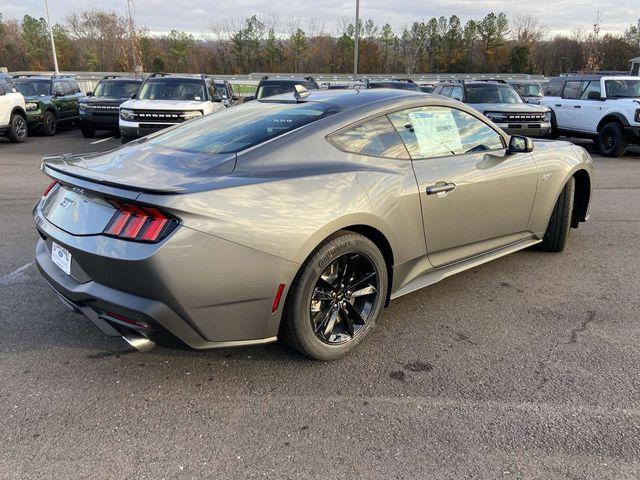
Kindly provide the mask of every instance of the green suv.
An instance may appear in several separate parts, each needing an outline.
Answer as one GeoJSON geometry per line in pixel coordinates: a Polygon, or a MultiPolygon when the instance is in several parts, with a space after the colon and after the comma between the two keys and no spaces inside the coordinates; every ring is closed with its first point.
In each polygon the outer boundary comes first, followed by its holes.
{"type": "Polygon", "coordinates": [[[13,77],[17,90],[25,97],[28,127],[30,131],[40,128],[44,134],[49,136],[56,135],[58,123],[69,123],[79,120],[79,100],[82,96],[80,89],[75,79],[67,76],[29,75],[17,75],[13,77]]]}

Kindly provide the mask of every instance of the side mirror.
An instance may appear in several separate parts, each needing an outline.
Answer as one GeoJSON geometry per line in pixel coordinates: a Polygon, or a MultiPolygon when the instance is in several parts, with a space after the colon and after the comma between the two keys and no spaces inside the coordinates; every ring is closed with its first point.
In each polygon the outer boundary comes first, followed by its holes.
{"type": "Polygon", "coordinates": [[[602,98],[601,93],[597,91],[590,91],[588,94],[588,99],[591,100],[601,100],[602,98]]]}
{"type": "Polygon", "coordinates": [[[220,95],[214,95],[216,96],[212,96],[211,101],[214,102],[218,103],[223,101],[224,96],[221,97],[220,95]]]}
{"type": "Polygon", "coordinates": [[[55,97],[59,97],[64,95],[63,94],[60,90],[54,90],[53,92],[53,96],[55,97]]]}
{"type": "Polygon", "coordinates": [[[130,96],[130,99],[135,99],[137,95],[136,93],[132,93],[130,96]]]}
{"type": "Polygon", "coordinates": [[[87,91],[86,94],[87,97],[89,97],[93,96],[93,92],[91,91],[87,91]]]}
{"type": "Polygon", "coordinates": [[[248,95],[244,97],[244,102],[251,101],[255,99],[255,95],[248,95]]]}
{"type": "Polygon", "coordinates": [[[239,99],[239,95],[235,94],[233,95],[232,96],[232,100],[237,101],[239,99]]]}
{"type": "Polygon", "coordinates": [[[512,135],[509,141],[508,152],[509,154],[520,153],[528,153],[534,151],[534,143],[530,138],[522,136],[516,135],[512,135]]]}

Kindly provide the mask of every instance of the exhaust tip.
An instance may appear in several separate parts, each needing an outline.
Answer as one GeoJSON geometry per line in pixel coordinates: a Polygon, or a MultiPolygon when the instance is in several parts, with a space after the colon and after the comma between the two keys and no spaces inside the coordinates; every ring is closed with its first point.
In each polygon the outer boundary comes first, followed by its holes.
{"type": "Polygon", "coordinates": [[[124,335],[123,338],[128,344],[140,352],[147,352],[151,350],[157,345],[152,341],[145,337],[141,335],[129,334],[131,335],[124,335]]]}

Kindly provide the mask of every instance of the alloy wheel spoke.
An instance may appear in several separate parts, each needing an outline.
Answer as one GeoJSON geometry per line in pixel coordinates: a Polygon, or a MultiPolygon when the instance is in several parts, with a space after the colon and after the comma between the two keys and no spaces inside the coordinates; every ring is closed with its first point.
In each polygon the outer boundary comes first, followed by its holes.
{"type": "Polygon", "coordinates": [[[355,333],[354,327],[354,323],[351,315],[348,310],[348,308],[345,304],[345,306],[341,308],[341,316],[344,322],[345,329],[349,335],[353,338],[355,333]]]}
{"type": "Polygon", "coordinates": [[[347,315],[351,321],[351,327],[353,331],[353,324],[364,325],[365,321],[360,314],[356,308],[350,302],[346,302],[344,307],[347,313],[347,315]]]}
{"type": "Polygon", "coordinates": [[[330,313],[329,320],[327,323],[326,327],[323,332],[324,337],[328,339],[335,326],[338,317],[339,311],[337,308],[333,308],[330,313]]]}
{"type": "Polygon", "coordinates": [[[322,316],[322,317],[320,321],[315,323],[315,332],[318,333],[322,331],[323,331],[330,319],[333,312],[334,311],[330,308],[325,312],[321,312],[318,316],[318,317],[322,316]]]}
{"type": "Polygon", "coordinates": [[[312,296],[312,300],[321,301],[325,301],[332,300],[333,298],[331,294],[323,290],[318,287],[316,287],[312,296]]]}
{"type": "Polygon", "coordinates": [[[353,291],[364,283],[373,278],[376,276],[375,272],[371,272],[373,273],[368,273],[364,274],[360,279],[355,280],[348,285],[348,288],[352,291],[353,291]]]}
{"type": "Polygon", "coordinates": [[[367,286],[359,289],[351,293],[350,297],[355,298],[373,294],[377,292],[377,290],[373,285],[369,285],[367,286]]]}

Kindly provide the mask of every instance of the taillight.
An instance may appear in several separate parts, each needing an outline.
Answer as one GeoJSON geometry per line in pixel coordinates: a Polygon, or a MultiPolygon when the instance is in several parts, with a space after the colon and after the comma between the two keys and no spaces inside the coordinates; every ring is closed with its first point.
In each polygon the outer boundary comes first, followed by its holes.
{"type": "Polygon", "coordinates": [[[42,195],[43,198],[46,197],[57,183],[56,179],[47,186],[42,195]]]}
{"type": "Polygon", "coordinates": [[[124,239],[148,242],[156,242],[167,236],[177,223],[177,221],[167,216],[156,208],[123,203],[113,201],[111,202],[117,210],[103,232],[106,235],[112,236],[124,239]]]}

